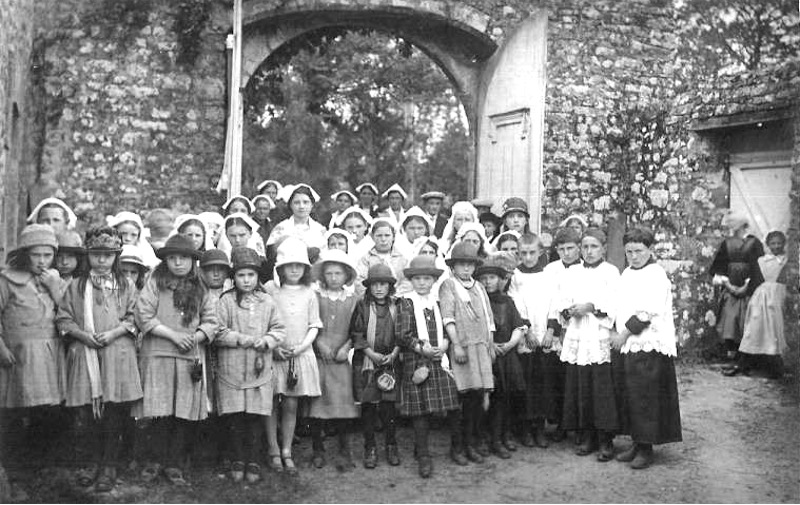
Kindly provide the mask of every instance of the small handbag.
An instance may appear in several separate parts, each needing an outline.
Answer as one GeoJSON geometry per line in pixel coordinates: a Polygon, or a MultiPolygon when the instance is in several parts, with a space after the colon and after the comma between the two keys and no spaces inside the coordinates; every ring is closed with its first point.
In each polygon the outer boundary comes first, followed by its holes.
{"type": "Polygon", "coordinates": [[[289,362],[289,366],[287,374],[286,383],[288,389],[293,390],[297,386],[298,382],[298,378],[297,374],[295,370],[295,361],[292,357],[289,362]]]}
{"type": "Polygon", "coordinates": [[[194,382],[198,382],[202,379],[203,373],[203,368],[202,363],[199,358],[195,358],[191,366],[190,373],[191,380],[194,382]]]}
{"type": "Polygon", "coordinates": [[[430,374],[430,368],[426,365],[422,365],[415,369],[412,375],[412,382],[416,385],[420,385],[424,383],[428,378],[430,374]]]}
{"type": "Polygon", "coordinates": [[[377,376],[376,381],[376,385],[378,389],[384,392],[390,392],[395,389],[396,381],[394,374],[391,370],[383,369],[377,376]]]}

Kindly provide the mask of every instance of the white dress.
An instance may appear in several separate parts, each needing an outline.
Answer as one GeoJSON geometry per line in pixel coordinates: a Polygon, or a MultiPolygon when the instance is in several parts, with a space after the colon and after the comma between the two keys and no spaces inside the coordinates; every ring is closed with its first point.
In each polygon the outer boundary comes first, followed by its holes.
{"type": "Polygon", "coordinates": [[[754,292],[748,304],[742,341],[739,347],[740,352],[752,354],[781,355],[788,349],[784,334],[784,320],[783,307],[786,294],[786,286],[776,281],[786,263],[786,255],[777,256],[766,254],[758,259],[758,263],[765,280],[754,292]]]}

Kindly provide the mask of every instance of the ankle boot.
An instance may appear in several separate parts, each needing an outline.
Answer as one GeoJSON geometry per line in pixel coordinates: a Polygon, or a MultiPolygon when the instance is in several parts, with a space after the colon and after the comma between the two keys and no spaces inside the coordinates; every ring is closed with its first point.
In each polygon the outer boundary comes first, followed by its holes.
{"type": "Polygon", "coordinates": [[[651,444],[639,444],[636,456],[630,464],[631,469],[645,469],[649,467],[652,463],[653,459],[653,449],[651,444]]]}
{"type": "Polygon", "coordinates": [[[638,451],[638,444],[634,442],[629,448],[622,452],[616,455],[616,460],[622,462],[631,462],[635,457],[638,451]]]}
{"type": "Polygon", "coordinates": [[[597,460],[601,462],[605,462],[609,461],[614,458],[613,440],[613,436],[609,433],[604,431],[598,431],[599,445],[599,451],[597,456],[597,460]]]}
{"type": "Polygon", "coordinates": [[[582,441],[580,445],[576,448],[576,454],[580,456],[584,456],[588,455],[597,450],[597,438],[595,430],[588,430],[582,433],[582,441]]]}

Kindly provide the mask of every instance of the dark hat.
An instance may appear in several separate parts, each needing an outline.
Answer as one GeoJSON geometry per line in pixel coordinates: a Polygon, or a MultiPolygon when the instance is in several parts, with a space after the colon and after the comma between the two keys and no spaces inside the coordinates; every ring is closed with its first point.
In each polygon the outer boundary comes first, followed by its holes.
{"type": "Polygon", "coordinates": [[[103,227],[91,230],[87,234],[85,244],[85,248],[87,252],[96,251],[117,252],[118,253],[122,251],[122,241],[121,237],[116,229],[109,227],[103,227]]]}
{"type": "Polygon", "coordinates": [[[478,256],[478,247],[471,243],[461,241],[455,244],[451,251],[450,257],[445,260],[445,262],[448,266],[452,266],[457,262],[471,262],[479,265],[483,262],[478,256]]]}
{"type": "Polygon", "coordinates": [[[227,256],[224,252],[218,249],[211,249],[202,253],[199,264],[201,268],[209,267],[215,265],[219,265],[224,266],[230,268],[231,266],[227,256]]]}
{"type": "Polygon", "coordinates": [[[503,204],[502,209],[502,215],[503,219],[508,214],[516,211],[524,213],[525,215],[529,217],[528,205],[522,198],[516,197],[511,197],[506,200],[503,204]]]}
{"type": "Polygon", "coordinates": [[[58,251],[62,253],[81,254],[85,254],[85,250],[83,246],[83,241],[79,233],[78,233],[73,230],[67,230],[56,235],[58,243],[58,251]]]}
{"type": "Polygon", "coordinates": [[[435,257],[419,255],[412,259],[408,267],[403,270],[403,273],[406,278],[410,279],[415,276],[422,275],[429,275],[438,278],[445,272],[441,269],[435,267],[435,257]]]}
{"type": "Polygon", "coordinates": [[[498,227],[500,227],[502,223],[502,219],[498,216],[492,212],[484,212],[479,215],[479,222],[482,223],[489,221],[494,223],[498,227]]]}
{"type": "Polygon", "coordinates": [[[195,249],[192,241],[188,238],[179,234],[169,237],[164,246],[156,251],[156,256],[160,259],[164,260],[168,255],[176,254],[191,257],[196,260],[200,258],[201,252],[195,249]]]}
{"type": "Polygon", "coordinates": [[[511,254],[506,252],[497,252],[489,255],[484,261],[482,265],[478,266],[474,274],[474,277],[478,277],[485,274],[495,274],[501,277],[505,277],[512,272],[507,269],[508,265],[504,256],[506,254],[511,254]]]}
{"type": "Polygon", "coordinates": [[[378,264],[371,266],[368,271],[367,277],[361,282],[365,287],[369,287],[373,282],[387,282],[392,285],[396,284],[396,279],[391,269],[388,265],[379,262],[378,264]]]}
{"type": "Polygon", "coordinates": [[[231,254],[232,268],[233,272],[237,272],[238,270],[247,268],[259,271],[262,265],[263,261],[256,251],[247,247],[238,247],[233,249],[231,254]]]}

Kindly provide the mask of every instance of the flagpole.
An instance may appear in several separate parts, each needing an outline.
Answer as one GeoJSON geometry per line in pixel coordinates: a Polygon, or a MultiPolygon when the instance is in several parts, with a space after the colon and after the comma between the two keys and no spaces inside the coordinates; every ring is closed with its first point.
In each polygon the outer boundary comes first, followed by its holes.
{"type": "Polygon", "coordinates": [[[232,48],[231,76],[230,80],[228,121],[226,139],[224,166],[217,188],[218,193],[223,189],[227,189],[228,198],[241,194],[242,145],[243,129],[243,109],[241,87],[242,37],[242,0],[234,0],[232,25],[234,30],[225,43],[232,48]]]}

